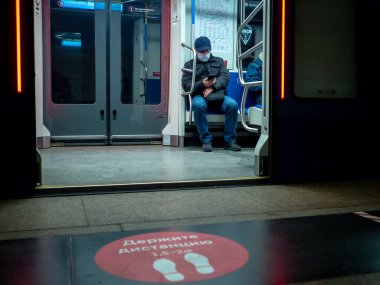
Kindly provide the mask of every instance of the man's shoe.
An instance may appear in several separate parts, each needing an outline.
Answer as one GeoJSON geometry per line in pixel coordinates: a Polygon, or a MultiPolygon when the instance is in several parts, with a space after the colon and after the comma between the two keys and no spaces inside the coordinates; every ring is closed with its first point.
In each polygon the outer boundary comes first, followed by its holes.
{"type": "Polygon", "coordinates": [[[234,151],[241,151],[241,147],[235,143],[229,143],[225,142],[224,145],[224,149],[234,151]]]}
{"type": "Polygon", "coordinates": [[[204,143],[202,147],[204,153],[205,152],[212,152],[212,144],[210,143],[204,143]]]}

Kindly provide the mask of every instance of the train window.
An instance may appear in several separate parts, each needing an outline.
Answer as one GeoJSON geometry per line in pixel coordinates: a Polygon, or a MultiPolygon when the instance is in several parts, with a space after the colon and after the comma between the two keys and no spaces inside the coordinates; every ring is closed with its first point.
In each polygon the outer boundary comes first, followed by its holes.
{"type": "Polygon", "coordinates": [[[356,8],[357,2],[349,0],[345,1],[339,0],[330,0],[327,9],[325,5],[319,5],[320,0],[297,0],[295,6],[295,19],[294,90],[295,96],[302,98],[352,98],[356,96],[356,50],[357,36],[355,27],[356,25],[356,8]]]}

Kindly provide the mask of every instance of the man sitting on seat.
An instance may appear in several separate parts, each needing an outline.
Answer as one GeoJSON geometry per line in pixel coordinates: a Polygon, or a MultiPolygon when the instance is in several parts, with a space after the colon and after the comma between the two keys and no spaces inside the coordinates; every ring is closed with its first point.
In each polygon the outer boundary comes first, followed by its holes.
{"type": "MultiPolygon", "coordinates": [[[[232,98],[228,96],[224,96],[219,100],[210,101],[210,98],[217,93],[225,95],[227,86],[229,82],[229,73],[222,58],[213,56],[210,52],[211,50],[211,42],[207,37],[201,36],[196,39],[194,45],[196,53],[196,66],[195,83],[192,95],[192,109],[194,112],[194,118],[200,140],[203,144],[202,148],[204,152],[212,152],[212,136],[208,128],[207,111],[208,107],[216,109],[225,114],[224,141],[224,149],[235,151],[240,151],[241,147],[236,144],[236,132],[238,116],[238,106],[236,101],[232,98]],[[209,74],[217,75],[213,79],[208,79],[209,74]]],[[[182,76],[182,86],[184,90],[190,90],[192,79],[192,73],[184,72],[182,76]]],[[[193,59],[185,63],[184,68],[188,69],[192,69],[193,63],[193,59]]]]}

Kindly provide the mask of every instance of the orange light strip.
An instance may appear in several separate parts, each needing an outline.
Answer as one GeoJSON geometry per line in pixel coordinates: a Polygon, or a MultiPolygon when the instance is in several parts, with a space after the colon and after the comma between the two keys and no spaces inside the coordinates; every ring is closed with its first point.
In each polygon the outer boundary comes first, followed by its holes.
{"type": "Polygon", "coordinates": [[[285,1],[287,0],[282,0],[282,25],[281,52],[281,96],[281,100],[284,100],[285,98],[285,1]]]}
{"type": "Polygon", "coordinates": [[[21,29],[20,4],[20,0],[16,0],[16,40],[17,60],[17,92],[20,93],[22,92],[22,86],[21,79],[22,81],[21,70],[21,29]]]}

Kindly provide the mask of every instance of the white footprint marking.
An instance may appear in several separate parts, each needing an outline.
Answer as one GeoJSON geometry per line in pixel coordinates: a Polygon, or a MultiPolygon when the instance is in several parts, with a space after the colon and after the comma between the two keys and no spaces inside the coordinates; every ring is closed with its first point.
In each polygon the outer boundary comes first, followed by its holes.
{"type": "Polygon", "coordinates": [[[214,272],[214,268],[210,265],[208,258],[202,255],[195,253],[187,253],[184,257],[185,260],[194,265],[198,273],[203,274],[210,274],[214,272]]]}
{"type": "Polygon", "coordinates": [[[153,266],[153,268],[159,272],[164,275],[165,278],[169,281],[176,282],[181,281],[184,279],[184,275],[176,271],[176,264],[172,261],[168,259],[162,258],[154,261],[153,266]]]}

